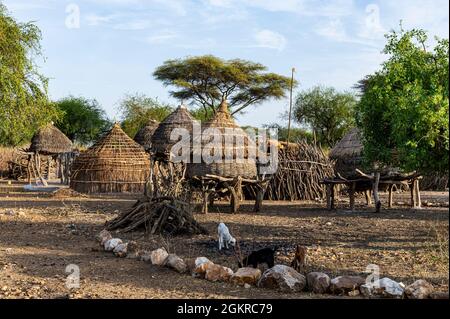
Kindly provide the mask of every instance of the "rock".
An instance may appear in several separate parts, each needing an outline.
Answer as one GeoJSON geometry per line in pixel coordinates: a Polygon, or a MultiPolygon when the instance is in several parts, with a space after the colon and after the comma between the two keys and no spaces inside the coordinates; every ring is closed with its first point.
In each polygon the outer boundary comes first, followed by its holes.
{"type": "Polygon", "coordinates": [[[96,236],[96,240],[103,246],[105,243],[107,241],[113,238],[110,232],[104,229],[96,236]]]}
{"type": "Polygon", "coordinates": [[[209,260],[208,258],[204,257],[199,257],[195,259],[194,271],[193,269],[192,274],[192,276],[196,278],[204,278],[208,267],[214,264],[214,263],[209,260]]]}
{"type": "Polygon", "coordinates": [[[139,258],[139,253],[138,244],[134,241],[129,241],[127,247],[127,251],[126,258],[135,259],[139,258]]]}
{"type": "Polygon", "coordinates": [[[430,298],[435,299],[449,299],[449,292],[433,292],[430,296],[430,298]]]}
{"type": "Polygon", "coordinates": [[[233,275],[233,271],[230,268],[215,264],[213,264],[205,263],[206,267],[205,279],[209,281],[215,282],[218,281],[225,282],[229,281],[232,275],[233,275]]]}
{"type": "Polygon", "coordinates": [[[359,276],[340,276],[335,278],[330,281],[330,289],[332,293],[337,294],[345,294],[349,292],[354,290],[359,289],[360,286],[365,283],[365,279],[359,276]]]}
{"type": "Polygon", "coordinates": [[[116,246],[120,244],[122,244],[122,240],[118,238],[113,238],[108,240],[104,243],[104,247],[105,251],[113,251],[116,246]]]}
{"type": "Polygon", "coordinates": [[[312,272],[307,274],[306,279],[307,277],[307,285],[309,290],[317,294],[322,294],[326,293],[329,289],[330,285],[330,278],[327,274],[318,272],[312,272]]]}
{"type": "Polygon", "coordinates": [[[383,278],[372,283],[364,284],[360,286],[360,290],[364,296],[369,297],[376,295],[377,296],[381,296],[391,298],[401,298],[404,292],[404,288],[401,283],[398,283],[388,278],[383,278]]]}
{"type": "Polygon", "coordinates": [[[244,285],[245,290],[246,289],[252,288],[251,287],[251,285],[246,283],[244,285]]]}
{"type": "Polygon", "coordinates": [[[122,243],[120,244],[119,244],[114,248],[113,253],[118,257],[122,258],[127,256],[127,251],[128,243],[122,243]]]}
{"type": "MultiPolygon", "coordinates": [[[[181,258],[174,254],[169,254],[165,260],[165,266],[175,270],[180,273],[183,273],[187,271],[187,266],[183,260],[181,258]]],[[[164,255],[160,255],[161,258],[164,255]]],[[[153,262],[153,258],[152,259],[152,264],[153,262]]],[[[157,260],[160,261],[160,259],[157,260]]],[[[152,256],[153,257],[153,253],[152,256]]]]}
{"type": "Polygon", "coordinates": [[[158,248],[160,249],[153,250],[150,255],[150,258],[153,265],[164,266],[165,263],[167,258],[169,255],[166,250],[165,248],[158,248]]]}
{"type": "Polygon", "coordinates": [[[247,267],[243,268],[240,268],[232,275],[231,280],[232,283],[242,286],[245,286],[246,284],[251,285],[256,285],[261,276],[261,271],[258,269],[247,267]]]}
{"type": "Polygon", "coordinates": [[[145,251],[140,251],[138,252],[139,258],[142,261],[147,262],[151,261],[151,252],[147,251],[143,250],[145,251]]]}
{"type": "Polygon", "coordinates": [[[357,289],[349,292],[348,291],[348,296],[353,297],[359,296],[360,295],[360,291],[357,289]]]}
{"type": "Polygon", "coordinates": [[[258,283],[258,287],[273,289],[279,290],[283,292],[298,292],[303,290],[306,286],[306,280],[305,276],[299,273],[294,269],[290,267],[283,265],[276,265],[263,273],[258,283]]]}
{"type": "Polygon", "coordinates": [[[408,299],[426,299],[430,297],[430,296],[434,291],[434,287],[429,283],[425,280],[417,280],[412,284],[406,287],[405,290],[405,294],[408,299]]]}

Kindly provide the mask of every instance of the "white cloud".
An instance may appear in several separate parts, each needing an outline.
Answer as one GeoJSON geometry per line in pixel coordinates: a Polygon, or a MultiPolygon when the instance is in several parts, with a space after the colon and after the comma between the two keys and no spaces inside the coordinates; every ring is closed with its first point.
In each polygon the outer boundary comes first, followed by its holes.
{"type": "Polygon", "coordinates": [[[261,47],[279,50],[280,51],[284,50],[285,47],[287,42],[286,38],[281,34],[270,30],[261,30],[256,33],[254,37],[257,43],[256,47],[261,47]]]}
{"type": "Polygon", "coordinates": [[[115,25],[114,28],[114,29],[121,30],[143,30],[148,28],[152,25],[151,24],[148,20],[134,20],[136,21],[132,21],[120,23],[115,25]]]}
{"type": "Polygon", "coordinates": [[[146,38],[145,37],[145,42],[149,43],[150,44],[160,44],[168,41],[177,37],[178,37],[176,33],[172,31],[166,30],[165,30],[158,33],[152,35],[146,38]]]}

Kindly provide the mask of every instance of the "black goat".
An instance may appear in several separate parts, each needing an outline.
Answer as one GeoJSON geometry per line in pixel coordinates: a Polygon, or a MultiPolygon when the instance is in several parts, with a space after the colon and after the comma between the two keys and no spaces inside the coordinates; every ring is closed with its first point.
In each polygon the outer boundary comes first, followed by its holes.
{"type": "Polygon", "coordinates": [[[276,251],[278,247],[277,247],[273,249],[271,248],[264,248],[253,252],[242,260],[243,261],[238,263],[239,268],[251,266],[254,268],[257,268],[259,263],[260,264],[267,263],[268,267],[271,268],[274,266],[274,256],[276,251]]]}

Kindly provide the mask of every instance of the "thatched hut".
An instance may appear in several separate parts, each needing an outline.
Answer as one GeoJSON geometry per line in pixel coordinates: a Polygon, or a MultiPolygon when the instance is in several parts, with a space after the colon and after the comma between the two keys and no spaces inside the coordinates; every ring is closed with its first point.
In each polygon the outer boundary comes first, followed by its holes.
{"type": "Polygon", "coordinates": [[[353,128],[334,146],[330,153],[330,158],[336,162],[335,167],[335,171],[345,178],[351,177],[355,175],[355,169],[361,169],[363,162],[363,146],[361,132],[358,128],[353,128]]]}
{"type": "Polygon", "coordinates": [[[143,192],[149,176],[150,163],[149,156],[141,146],[130,138],[116,122],[110,131],[105,135],[93,146],[76,158],[73,164],[70,185],[74,190],[84,193],[104,193],[143,192]]]}
{"type": "Polygon", "coordinates": [[[172,147],[179,141],[171,140],[171,134],[174,129],[178,128],[182,129],[186,129],[190,132],[192,132],[193,124],[195,120],[184,105],[181,105],[173,112],[162,122],[159,125],[154,132],[151,139],[151,149],[152,153],[156,158],[165,160],[169,160],[172,147]]]}
{"type": "Polygon", "coordinates": [[[33,174],[35,178],[39,178],[44,185],[47,185],[47,180],[60,177],[62,183],[66,183],[68,179],[70,164],[73,157],[73,145],[69,138],[57,128],[53,124],[52,122],[38,130],[32,138],[31,145],[24,153],[27,158],[27,173],[29,182],[30,182],[33,174]]]}
{"type": "Polygon", "coordinates": [[[194,139],[202,138],[201,144],[203,150],[194,150],[194,158],[202,158],[201,163],[191,163],[187,165],[187,177],[200,177],[208,175],[214,175],[222,177],[232,178],[239,177],[252,179],[257,177],[256,154],[256,147],[254,142],[252,142],[246,132],[236,124],[229,112],[226,101],[223,101],[220,106],[214,117],[203,126],[203,137],[197,136],[194,139]],[[209,138],[204,134],[210,129],[220,134],[218,137],[220,140],[217,146],[210,151],[214,159],[211,163],[205,162],[204,158],[195,152],[204,152],[204,148],[210,143],[213,138],[218,138],[212,136],[209,138]],[[216,158],[217,153],[214,152],[220,152],[216,158]]]}
{"type": "Polygon", "coordinates": [[[37,153],[47,155],[53,155],[71,152],[73,148],[72,143],[69,138],[51,123],[36,131],[38,132],[33,136],[29,150],[29,152],[37,153]]]}
{"type": "Polygon", "coordinates": [[[150,152],[152,143],[151,142],[152,137],[155,131],[158,127],[159,126],[159,122],[152,119],[150,119],[136,134],[134,138],[134,141],[141,145],[143,147],[144,147],[145,151],[150,152]]]}

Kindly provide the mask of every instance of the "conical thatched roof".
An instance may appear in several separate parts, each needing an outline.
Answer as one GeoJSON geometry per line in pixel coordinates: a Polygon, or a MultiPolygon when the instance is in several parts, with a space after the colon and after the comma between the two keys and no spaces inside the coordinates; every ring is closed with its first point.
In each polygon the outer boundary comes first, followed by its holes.
{"type": "Polygon", "coordinates": [[[336,161],[335,170],[340,174],[345,177],[349,177],[355,174],[355,168],[360,168],[363,160],[363,148],[361,132],[358,128],[352,128],[334,147],[330,153],[330,158],[336,161]]]}
{"type": "Polygon", "coordinates": [[[105,193],[128,192],[143,192],[145,185],[149,176],[150,163],[149,156],[141,146],[134,141],[122,130],[118,124],[114,124],[113,128],[94,145],[86,151],[76,158],[72,166],[72,174],[70,184],[72,188],[79,192],[88,193],[105,193]]]}
{"type": "Polygon", "coordinates": [[[29,150],[31,152],[35,152],[45,154],[54,154],[67,153],[72,151],[73,147],[72,143],[69,138],[65,135],[57,128],[51,123],[38,130],[38,132],[33,136],[29,150]]]}
{"type": "Polygon", "coordinates": [[[158,128],[159,122],[151,119],[146,123],[146,125],[140,129],[137,133],[134,138],[134,141],[141,145],[148,153],[151,149],[151,139],[156,129],[158,128]]]}
{"type": "Polygon", "coordinates": [[[172,131],[176,128],[182,128],[186,129],[190,132],[192,132],[192,127],[195,120],[184,105],[181,105],[173,112],[162,122],[159,125],[153,134],[151,139],[152,149],[152,153],[159,157],[169,159],[171,150],[173,146],[178,142],[176,141],[172,141],[170,138],[172,131]]]}
{"type": "MultiPolygon", "coordinates": [[[[202,147],[204,154],[206,146],[214,139],[219,138],[218,149],[211,149],[210,153],[214,159],[211,163],[205,162],[205,157],[200,157],[199,150],[194,149],[194,154],[193,158],[202,158],[202,163],[190,163],[187,167],[187,175],[191,177],[198,176],[204,176],[208,174],[233,178],[239,176],[246,178],[253,178],[257,176],[256,157],[256,148],[255,144],[251,142],[245,131],[236,124],[229,112],[226,101],[223,101],[215,116],[203,126],[202,147]],[[208,136],[207,131],[212,133],[215,131],[219,136],[208,136]]],[[[193,137],[197,139],[201,137],[193,137]]]]}

